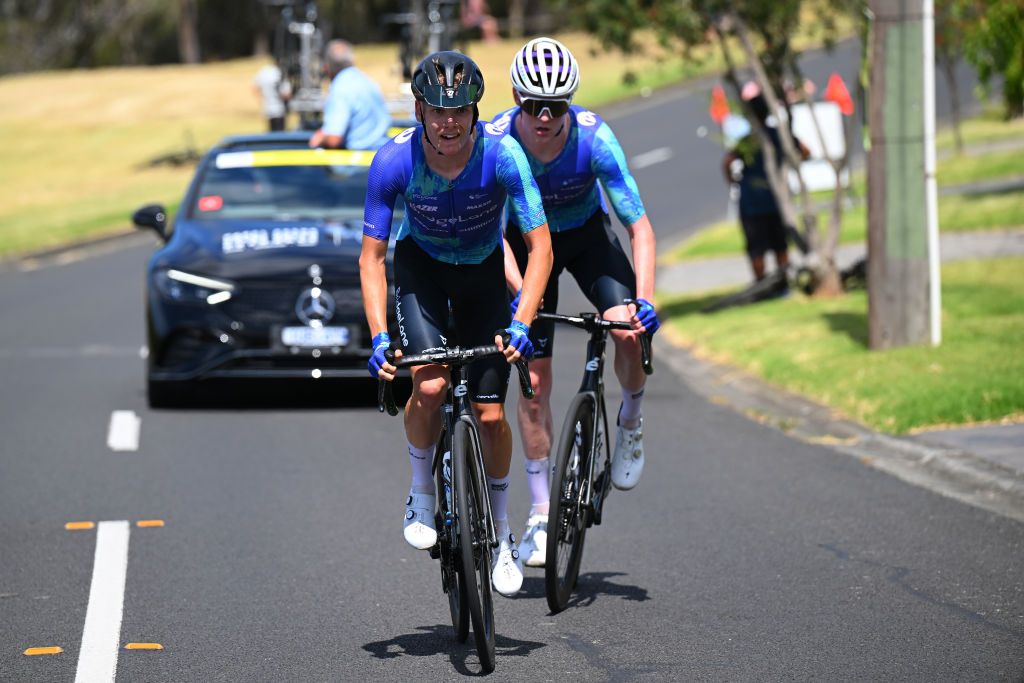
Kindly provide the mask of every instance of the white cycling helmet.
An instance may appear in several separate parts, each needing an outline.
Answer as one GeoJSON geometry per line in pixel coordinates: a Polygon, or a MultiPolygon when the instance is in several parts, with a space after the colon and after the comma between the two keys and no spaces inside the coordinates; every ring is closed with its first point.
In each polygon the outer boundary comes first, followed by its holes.
{"type": "Polygon", "coordinates": [[[568,49],[558,41],[550,38],[542,37],[530,41],[515,55],[510,70],[511,80],[514,88],[523,96],[545,98],[570,98],[579,87],[579,69],[577,61],[568,49]]]}

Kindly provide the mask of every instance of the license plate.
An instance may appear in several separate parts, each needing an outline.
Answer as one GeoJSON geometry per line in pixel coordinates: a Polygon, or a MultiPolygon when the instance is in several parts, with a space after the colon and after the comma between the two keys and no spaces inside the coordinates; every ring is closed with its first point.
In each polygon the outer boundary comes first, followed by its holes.
{"type": "Polygon", "coordinates": [[[346,346],[349,341],[349,329],[345,327],[326,327],[316,328],[304,326],[282,327],[281,336],[282,343],[286,346],[305,347],[327,347],[346,346]]]}

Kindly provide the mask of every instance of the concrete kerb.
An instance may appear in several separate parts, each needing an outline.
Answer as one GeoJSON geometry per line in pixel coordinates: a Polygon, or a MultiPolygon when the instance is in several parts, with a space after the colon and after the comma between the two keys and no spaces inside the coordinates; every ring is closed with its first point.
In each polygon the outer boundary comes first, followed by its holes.
{"type": "Polygon", "coordinates": [[[674,352],[657,358],[694,390],[713,403],[728,407],[758,422],[775,428],[792,437],[805,442],[825,446],[844,454],[854,456],[864,464],[898,477],[907,482],[986,510],[1024,522],[1024,474],[961,450],[926,444],[912,437],[899,437],[876,432],[804,397],[774,386],[735,368],[696,357],[670,330],[664,330],[664,338],[675,347],[674,352]]]}
{"type": "Polygon", "coordinates": [[[16,254],[8,257],[0,258],[0,271],[8,270],[29,271],[52,265],[62,265],[84,259],[90,256],[113,252],[121,249],[153,242],[155,236],[152,232],[139,230],[135,228],[126,228],[119,231],[25,254],[16,254]]]}

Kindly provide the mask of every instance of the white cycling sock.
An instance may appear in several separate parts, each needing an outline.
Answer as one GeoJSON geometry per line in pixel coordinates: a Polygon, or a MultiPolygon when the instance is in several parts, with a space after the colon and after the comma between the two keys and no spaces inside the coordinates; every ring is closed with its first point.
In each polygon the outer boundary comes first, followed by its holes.
{"type": "Polygon", "coordinates": [[[642,402],[644,394],[644,388],[642,387],[635,392],[622,386],[622,402],[619,413],[619,425],[628,429],[634,429],[640,425],[640,421],[642,414],[642,402]]]}
{"type": "Polygon", "coordinates": [[[435,494],[435,486],[431,472],[434,448],[416,448],[410,443],[408,447],[409,456],[412,473],[411,489],[413,493],[428,494],[435,494]]]}
{"type": "Polygon", "coordinates": [[[531,496],[531,507],[530,514],[548,514],[550,497],[549,480],[549,457],[535,460],[527,459],[525,465],[531,496]]]}
{"type": "Polygon", "coordinates": [[[500,539],[508,535],[509,531],[509,527],[507,517],[507,509],[508,491],[510,478],[507,474],[504,478],[493,478],[487,475],[488,493],[497,537],[500,539]]]}

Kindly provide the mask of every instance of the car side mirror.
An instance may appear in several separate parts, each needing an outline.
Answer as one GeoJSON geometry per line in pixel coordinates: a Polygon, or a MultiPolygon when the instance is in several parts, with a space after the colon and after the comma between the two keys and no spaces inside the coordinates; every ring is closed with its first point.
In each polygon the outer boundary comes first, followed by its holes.
{"type": "Polygon", "coordinates": [[[139,229],[148,228],[154,230],[160,238],[166,241],[167,237],[166,233],[167,217],[165,208],[161,205],[155,204],[150,204],[142,207],[135,211],[132,217],[132,221],[139,229]]]}

